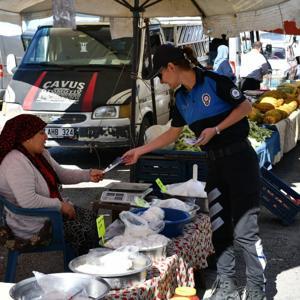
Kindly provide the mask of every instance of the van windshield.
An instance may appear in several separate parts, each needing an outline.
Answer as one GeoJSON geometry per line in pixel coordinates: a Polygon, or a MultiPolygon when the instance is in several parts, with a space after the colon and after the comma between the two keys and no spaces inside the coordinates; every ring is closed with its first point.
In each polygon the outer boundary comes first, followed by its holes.
{"type": "Polygon", "coordinates": [[[272,47],[272,51],[270,52],[266,51],[266,49],[264,49],[264,53],[265,53],[267,58],[270,59],[285,59],[286,57],[285,49],[280,47],[272,47]]]}
{"type": "Polygon", "coordinates": [[[107,66],[112,65],[129,65],[131,61],[132,41],[131,37],[120,38],[112,40],[108,25],[98,25],[96,26],[82,26],[75,30],[68,28],[54,28],[46,27],[40,28],[34,37],[25,55],[22,63],[25,64],[74,65],[103,65],[107,66]]]}

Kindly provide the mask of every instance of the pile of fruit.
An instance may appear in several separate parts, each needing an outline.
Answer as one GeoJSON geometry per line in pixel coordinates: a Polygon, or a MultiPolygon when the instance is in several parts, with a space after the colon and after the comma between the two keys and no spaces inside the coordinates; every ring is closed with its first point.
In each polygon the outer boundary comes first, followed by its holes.
{"type": "Polygon", "coordinates": [[[287,117],[294,111],[297,109],[300,104],[300,82],[291,84],[289,83],[285,83],[277,87],[277,90],[268,91],[261,96],[256,103],[253,104],[252,110],[248,116],[249,120],[259,123],[270,124],[274,124],[287,117]]]}

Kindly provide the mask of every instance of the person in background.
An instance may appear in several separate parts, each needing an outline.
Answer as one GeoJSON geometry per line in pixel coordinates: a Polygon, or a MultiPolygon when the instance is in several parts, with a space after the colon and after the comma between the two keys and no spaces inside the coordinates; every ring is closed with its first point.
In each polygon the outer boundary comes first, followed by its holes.
{"type": "Polygon", "coordinates": [[[218,53],[213,66],[213,70],[219,74],[222,75],[229,77],[234,83],[236,79],[236,78],[233,72],[230,64],[228,58],[229,53],[229,49],[228,47],[224,45],[220,45],[218,48],[218,53]]]}
{"type": "Polygon", "coordinates": [[[222,34],[221,37],[222,38],[213,38],[211,42],[209,44],[209,50],[208,57],[209,55],[209,60],[208,62],[210,66],[213,66],[215,58],[216,58],[217,54],[217,50],[220,45],[223,45],[228,46],[228,39],[226,39],[226,34],[222,34]]]}
{"type": "Polygon", "coordinates": [[[242,56],[240,75],[242,79],[241,84],[241,91],[250,90],[260,90],[260,85],[263,80],[263,76],[271,72],[271,68],[269,63],[263,54],[261,53],[262,49],[262,43],[258,41],[253,43],[251,51],[246,54],[242,56]]]}
{"type": "Polygon", "coordinates": [[[189,54],[183,49],[177,48],[171,45],[163,45],[158,48],[153,58],[153,71],[152,76],[158,76],[161,82],[176,90],[175,95],[176,102],[171,127],[165,132],[148,144],[127,151],[123,156],[125,164],[130,165],[136,163],[139,157],[144,154],[165,146],[177,140],[185,125],[188,125],[198,138],[197,145],[208,154],[208,175],[205,189],[208,195],[213,235],[213,241],[217,257],[217,269],[218,275],[214,285],[211,300],[240,300],[235,275],[235,263],[234,242],[242,248],[246,264],[246,273],[247,277],[246,300],[266,300],[264,289],[265,285],[264,269],[266,262],[258,232],[259,232],[257,220],[259,211],[260,188],[259,169],[257,154],[248,142],[249,124],[246,116],[251,110],[251,104],[237,88],[231,80],[214,72],[208,71],[195,67],[189,54]]]}
{"type": "MultiPolygon", "coordinates": [[[[97,246],[96,214],[89,210],[75,206],[70,202],[65,200],[60,193],[60,184],[72,184],[91,181],[96,182],[102,180],[104,175],[101,170],[93,169],[85,170],[81,169],[72,170],[61,167],[51,156],[44,146],[47,137],[45,130],[46,123],[36,116],[27,114],[21,114],[7,121],[0,135],[0,194],[15,205],[25,208],[36,208],[55,207],[59,208],[64,218],[64,232],[66,241],[71,244],[77,255],[87,253],[89,249],[97,246]]],[[[9,248],[14,249],[18,249],[18,247],[28,247],[38,245],[49,244],[51,237],[51,229],[50,222],[43,218],[39,218],[17,215],[7,210],[6,213],[6,223],[13,234],[9,248]]]]}

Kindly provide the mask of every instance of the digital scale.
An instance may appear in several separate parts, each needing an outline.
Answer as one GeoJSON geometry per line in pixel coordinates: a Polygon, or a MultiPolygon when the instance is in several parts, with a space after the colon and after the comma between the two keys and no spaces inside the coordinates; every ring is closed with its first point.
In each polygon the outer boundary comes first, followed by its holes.
{"type": "Polygon", "coordinates": [[[153,189],[151,188],[151,184],[143,183],[138,183],[118,182],[114,182],[109,184],[106,188],[106,190],[102,192],[100,200],[102,202],[112,203],[127,204],[132,204],[134,203],[136,198],[139,197],[139,198],[143,198],[150,193],[153,189]]]}

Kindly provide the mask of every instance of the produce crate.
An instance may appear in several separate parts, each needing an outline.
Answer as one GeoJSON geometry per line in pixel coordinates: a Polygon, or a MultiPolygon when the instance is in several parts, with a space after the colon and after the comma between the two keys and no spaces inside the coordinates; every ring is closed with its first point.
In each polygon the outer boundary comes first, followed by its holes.
{"type": "Polygon", "coordinates": [[[299,203],[300,195],[277,177],[269,171],[264,167],[261,170],[262,192],[261,197],[262,203],[265,207],[269,209],[272,213],[280,218],[283,224],[288,225],[294,222],[295,217],[300,209],[300,206],[296,204],[299,203]]]}
{"type": "Polygon", "coordinates": [[[157,150],[159,151],[152,152],[146,155],[141,156],[135,166],[135,172],[134,181],[141,182],[154,183],[157,178],[160,178],[162,182],[167,184],[170,183],[183,182],[192,178],[194,164],[198,164],[198,180],[202,181],[206,181],[207,171],[207,156],[205,152],[178,151],[174,150],[157,150]]]}

